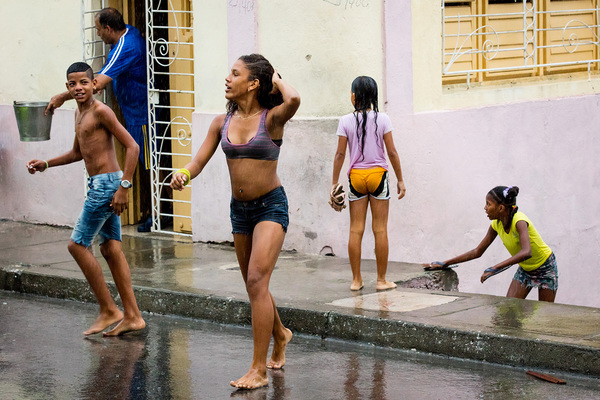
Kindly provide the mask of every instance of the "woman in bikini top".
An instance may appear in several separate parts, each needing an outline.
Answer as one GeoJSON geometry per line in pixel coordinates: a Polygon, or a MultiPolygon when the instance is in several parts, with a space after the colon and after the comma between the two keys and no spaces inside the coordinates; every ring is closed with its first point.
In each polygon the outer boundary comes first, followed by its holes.
{"type": "Polygon", "coordinates": [[[283,244],[288,222],[287,201],[277,173],[278,156],[285,124],[296,112],[300,104],[300,98],[295,89],[285,82],[262,55],[254,54],[240,57],[234,64],[225,81],[225,96],[228,101],[227,113],[216,117],[211,124],[207,136],[193,160],[172,176],[171,187],[181,191],[187,182],[199,175],[220,144],[226,155],[232,189],[231,211],[234,243],[238,260],[251,305],[254,346],[253,360],[247,374],[229,384],[237,388],[254,389],[268,384],[267,368],[280,369],[285,363],[285,347],[292,337],[292,332],[281,323],[275,304],[268,288],[270,277],[283,244]],[[268,363],[267,358],[271,336],[274,342],[272,353],[268,363]]]}

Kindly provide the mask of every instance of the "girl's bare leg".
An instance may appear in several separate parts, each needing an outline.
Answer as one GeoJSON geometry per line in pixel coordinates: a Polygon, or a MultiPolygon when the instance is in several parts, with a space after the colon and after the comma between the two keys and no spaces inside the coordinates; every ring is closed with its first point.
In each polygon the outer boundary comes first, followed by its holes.
{"type": "Polygon", "coordinates": [[[270,293],[274,314],[273,329],[272,333],[274,341],[273,348],[270,359],[267,363],[267,368],[275,369],[279,369],[284,366],[286,361],[285,356],[285,351],[287,344],[292,338],[292,332],[284,326],[280,319],[279,315],[277,311],[275,302],[270,293]]]}
{"type": "MultiPolygon", "coordinates": [[[[283,367],[285,363],[285,347],[292,337],[292,332],[283,325],[278,314],[275,302],[270,294],[273,306],[274,316],[272,336],[274,340],[273,351],[270,359],[267,363],[267,368],[278,369],[283,367]]],[[[235,246],[237,255],[244,281],[247,282],[247,273],[250,257],[252,245],[252,235],[234,235],[235,246]]]]}
{"type": "Polygon", "coordinates": [[[370,197],[370,203],[372,218],[372,226],[375,242],[375,252],[377,267],[377,281],[376,290],[386,290],[395,288],[397,285],[393,282],[387,281],[386,277],[388,262],[389,248],[387,228],[389,209],[389,200],[380,200],[370,197]]]}
{"type": "Polygon", "coordinates": [[[554,302],[556,295],[556,291],[555,291],[548,289],[543,289],[539,288],[538,291],[539,301],[541,301],[554,302]]]}
{"type": "Polygon", "coordinates": [[[285,362],[285,346],[291,337],[291,331],[288,336],[276,312],[274,302],[268,288],[271,275],[282,247],[285,234],[280,224],[269,221],[263,221],[256,226],[251,237],[245,235],[235,234],[234,241],[236,252],[250,301],[252,317],[252,325],[254,344],[254,352],[252,364],[248,372],[238,380],[229,382],[232,386],[245,389],[252,389],[268,385],[268,379],[266,374],[268,350],[271,336],[275,337],[274,353],[276,364],[285,362]]]}
{"type": "Polygon", "coordinates": [[[91,335],[102,331],[109,326],[123,319],[123,312],[118,308],[109,291],[103,276],[102,269],[97,260],[90,250],[84,246],[76,243],[71,240],[68,245],[68,249],[82,271],[92,290],[97,300],[100,307],[99,315],[92,325],[84,332],[84,335],[91,335]]]}
{"type": "Polygon", "coordinates": [[[531,288],[529,288],[525,285],[521,284],[520,282],[516,280],[512,280],[510,285],[506,296],[510,298],[514,298],[525,299],[531,290],[531,288]]]}
{"type": "Polygon", "coordinates": [[[350,289],[353,290],[360,290],[363,286],[363,281],[361,273],[361,252],[362,238],[364,233],[367,210],[369,199],[366,197],[359,200],[349,202],[350,220],[350,228],[348,246],[349,259],[353,277],[352,283],[350,289]]]}

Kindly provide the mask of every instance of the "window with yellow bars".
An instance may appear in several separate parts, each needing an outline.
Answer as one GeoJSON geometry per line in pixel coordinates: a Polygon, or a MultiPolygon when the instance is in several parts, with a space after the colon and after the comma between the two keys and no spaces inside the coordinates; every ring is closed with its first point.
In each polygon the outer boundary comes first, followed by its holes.
{"type": "Polygon", "coordinates": [[[527,77],[539,77],[547,75],[585,71],[591,72],[599,70],[598,33],[598,0],[446,0],[442,2],[443,40],[443,84],[467,83],[527,77]]]}

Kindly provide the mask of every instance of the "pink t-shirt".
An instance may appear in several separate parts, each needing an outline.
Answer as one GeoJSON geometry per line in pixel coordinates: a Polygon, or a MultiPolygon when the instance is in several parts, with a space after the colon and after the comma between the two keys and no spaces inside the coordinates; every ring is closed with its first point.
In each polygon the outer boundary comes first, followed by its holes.
{"type": "MultiPolygon", "coordinates": [[[[385,154],[383,136],[392,130],[392,123],[388,116],[384,113],[380,112],[376,114],[374,111],[367,112],[366,135],[363,152],[361,154],[361,141],[357,132],[357,127],[356,114],[353,113],[342,116],[338,126],[337,135],[347,137],[350,154],[349,174],[351,169],[366,169],[380,167],[388,170],[388,166],[385,154]],[[375,122],[375,115],[378,116],[375,122]]],[[[362,125],[362,115],[360,112],[357,117],[362,125]]],[[[362,134],[362,128],[360,128],[360,134],[362,134]]]]}

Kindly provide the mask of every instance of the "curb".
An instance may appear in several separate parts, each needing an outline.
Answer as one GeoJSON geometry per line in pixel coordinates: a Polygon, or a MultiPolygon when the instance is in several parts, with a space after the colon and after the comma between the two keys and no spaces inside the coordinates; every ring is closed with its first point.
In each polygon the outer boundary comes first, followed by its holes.
{"type": "MultiPolygon", "coordinates": [[[[302,308],[284,306],[277,309],[285,325],[295,332],[329,338],[354,341],[386,347],[414,350],[446,356],[489,362],[514,366],[557,370],[600,377],[600,350],[589,347],[564,344],[540,340],[488,334],[480,332],[448,329],[416,323],[340,313],[335,311],[316,311],[302,308]]],[[[158,314],[167,314],[210,321],[218,323],[250,326],[250,302],[208,294],[195,294],[138,286],[133,286],[140,310],[158,314]]],[[[95,299],[85,279],[69,278],[47,275],[26,271],[23,264],[0,268],[0,289],[29,294],[94,303],[95,299]]],[[[115,284],[108,282],[109,289],[113,295],[117,295],[115,284]]]]}

